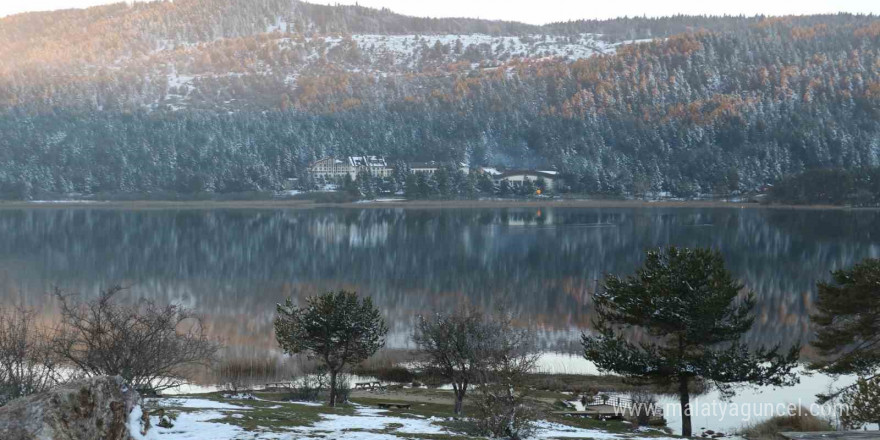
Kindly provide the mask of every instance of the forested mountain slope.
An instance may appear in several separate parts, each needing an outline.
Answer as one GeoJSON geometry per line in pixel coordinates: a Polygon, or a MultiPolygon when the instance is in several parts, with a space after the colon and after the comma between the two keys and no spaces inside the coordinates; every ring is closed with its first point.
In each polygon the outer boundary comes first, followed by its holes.
{"type": "Polygon", "coordinates": [[[684,17],[567,22],[541,26],[481,20],[416,18],[357,6],[320,6],[289,0],[179,0],[18,15],[0,19],[0,193],[5,197],[37,197],[42,193],[247,191],[277,189],[287,177],[301,177],[308,162],[326,154],[376,153],[402,160],[468,161],[473,164],[552,167],[563,173],[572,191],[621,195],[666,192],[683,197],[748,191],[805,169],[827,167],[853,168],[880,165],[880,21],[876,17],[845,15],[790,17],[684,17]]]}

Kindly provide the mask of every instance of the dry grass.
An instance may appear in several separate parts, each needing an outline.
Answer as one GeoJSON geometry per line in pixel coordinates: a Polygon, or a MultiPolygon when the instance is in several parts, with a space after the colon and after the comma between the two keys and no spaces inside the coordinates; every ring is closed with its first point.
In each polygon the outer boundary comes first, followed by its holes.
{"type": "Polygon", "coordinates": [[[406,350],[393,350],[387,349],[381,351],[375,355],[358,365],[352,371],[353,374],[361,376],[370,376],[386,382],[409,383],[417,379],[420,374],[413,370],[404,366],[417,360],[417,354],[406,350]]]}
{"type": "Polygon", "coordinates": [[[235,392],[252,387],[256,385],[278,380],[285,376],[284,369],[275,359],[255,358],[230,358],[221,361],[214,369],[214,375],[216,382],[235,392]]]}
{"type": "Polygon", "coordinates": [[[828,431],[834,430],[831,424],[828,420],[812,415],[808,409],[804,407],[800,407],[794,414],[781,416],[776,416],[767,420],[751,425],[740,430],[738,434],[751,440],[770,440],[785,439],[779,434],[783,432],[805,432],[828,431]]]}

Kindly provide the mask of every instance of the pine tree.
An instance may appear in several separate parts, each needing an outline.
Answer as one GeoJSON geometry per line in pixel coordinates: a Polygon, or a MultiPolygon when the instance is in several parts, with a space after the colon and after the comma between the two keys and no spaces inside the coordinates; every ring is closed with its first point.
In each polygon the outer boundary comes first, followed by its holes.
{"type": "Polygon", "coordinates": [[[449,168],[445,165],[441,165],[434,174],[433,177],[436,182],[437,193],[442,198],[450,198],[453,192],[452,181],[449,168]]]}
{"type": "Polygon", "coordinates": [[[377,195],[377,190],[376,179],[367,171],[360,171],[358,174],[356,179],[357,187],[361,196],[366,199],[374,199],[377,195]]]}
{"type": "Polygon", "coordinates": [[[880,423],[880,379],[876,378],[871,379],[859,378],[855,385],[844,392],[841,397],[841,407],[840,420],[842,425],[848,429],[857,429],[862,427],[867,424],[876,424],[880,423]]]}
{"type": "Polygon", "coordinates": [[[512,189],[509,181],[505,180],[501,180],[498,187],[498,195],[502,197],[504,197],[508,196],[512,193],[512,189]]]}
{"type": "Polygon", "coordinates": [[[491,196],[495,194],[495,185],[491,178],[488,174],[481,174],[478,178],[478,189],[482,194],[491,196]]]}
{"type": "Polygon", "coordinates": [[[526,196],[530,196],[535,194],[535,187],[534,183],[530,180],[525,180],[520,186],[519,191],[521,195],[526,196]]]}
{"type": "Polygon", "coordinates": [[[351,197],[360,198],[363,196],[361,189],[357,181],[353,180],[349,174],[345,174],[342,179],[342,190],[351,197]]]}
{"type": "Polygon", "coordinates": [[[276,339],[286,353],[292,355],[304,353],[319,360],[327,369],[330,375],[330,387],[329,406],[336,406],[337,376],[348,366],[356,364],[370,357],[385,344],[385,337],[388,330],[379,310],[374,307],[371,298],[358,299],[356,293],[341,290],[307,298],[305,307],[295,307],[291,298],[287,299],[284,305],[277,305],[277,314],[274,321],[276,339]]]}
{"type": "Polygon", "coordinates": [[[474,198],[477,196],[478,192],[477,188],[478,184],[478,179],[474,173],[465,174],[459,171],[458,173],[461,177],[461,182],[460,193],[468,198],[474,198]]]}
{"type": "MultiPolygon", "coordinates": [[[[821,360],[813,362],[809,365],[810,369],[832,375],[854,374],[871,379],[876,378],[880,367],[880,282],[880,259],[867,259],[850,268],[832,272],[833,283],[819,282],[818,287],[817,311],[812,317],[812,321],[816,328],[816,337],[812,344],[817,350],[821,360]]],[[[846,389],[821,397],[824,401],[834,397],[846,389]]]]}
{"type": "Polygon", "coordinates": [[[598,319],[594,322],[597,336],[582,335],[586,358],[595,363],[600,370],[615,372],[637,382],[677,388],[682,409],[682,435],[688,438],[692,433],[690,406],[690,388],[697,381],[707,381],[716,385],[724,395],[734,394],[733,385],[739,383],[782,386],[798,383],[794,370],[801,347],[795,346],[786,354],[778,354],[778,347],[751,349],[738,339],[751,328],[754,319],[751,313],[756,300],[753,292],[737,301],[743,286],[726,270],[721,253],[708,249],[669,248],[647,252],[645,264],[633,275],[623,278],[612,275],[605,277],[603,288],[592,295],[598,319]],[[637,343],[630,341],[627,337],[642,329],[650,339],[637,343]]]}
{"type": "Polygon", "coordinates": [[[406,197],[410,199],[418,199],[422,197],[420,192],[419,177],[414,173],[410,173],[406,176],[405,183],[405,187],[404,189],[406,197]]]}

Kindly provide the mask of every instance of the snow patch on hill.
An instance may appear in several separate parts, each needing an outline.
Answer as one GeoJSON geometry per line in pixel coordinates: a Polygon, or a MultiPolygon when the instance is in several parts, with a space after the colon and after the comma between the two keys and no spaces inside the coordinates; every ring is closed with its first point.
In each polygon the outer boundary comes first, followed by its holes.
{"type": "MultiPolygon", "coordinates": [[[[469,46],[489,45],[496,54],[522,58],[547,57],[561,57],[571,60],[587,58],[597,54],[612,54],[616,45],[601,40],[599,35],[585,33],[573,36],[549,35],[507,36],[494,36],[483,34],[458,35],[454,34],[430,35],[386,35],[366,34],[350,36],[361,49],[376,54],[390,54],[400,58],[413,56],[419,48],[432,48],[437,44],[448,45],[453,48],[460,44],[461,51],[466,52],[469,46]]],[[[339,44],[342,38],[329,38],[325,40],[332,45],[339,44]]]]}

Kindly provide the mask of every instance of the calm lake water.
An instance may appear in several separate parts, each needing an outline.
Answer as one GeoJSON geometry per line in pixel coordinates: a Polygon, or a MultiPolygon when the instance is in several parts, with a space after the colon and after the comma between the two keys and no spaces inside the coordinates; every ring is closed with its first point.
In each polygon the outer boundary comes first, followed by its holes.
{"type": "MultiPolygon", "coordinates": [[[[540,329],[542,346],[551,351],[578,353],[580,332],[590,329],[592,314],[590,294],[605,273],[630,273],[643,261],[644,250],[666,245],[713,247],[722,251],[730,268],[758,297],[756,327],[747,337],[752,345],[807,342],[811,331],[809,318],[817,281],[828,279],[831,271],[880,254],[880,210],[794,210],[751,208],[645,208],[444,209],[168,210],[52,209],[0,210],[0,303],[24,302],[44,307],[47,320],[53,316],[49,293],[54,286],[88,295],[112,284],[130,285],[129,297],[181,302],[204,314],[214,333],[242,352],[276,350],[272,330],[274,305],[289,296],[302,297],[341,287],[371,296],[389,321],[391,347],[407,347],[414,316],[463,306],[489,308],[503,303],[540,329]]],[[[739,396],[740,402],[810,402],[830,381],[814,376],[798,387],[780,393],[759,390],[739,396]]],[[[581,358],[559,355],[548,357],[544,369],[582,373],[591,369],[581,358]]],[[[732,429],[742,424],[742,417],[694,419],[698,426],[732,429]]]]}
{"type": "Polygon", "coordinates": [[[630,273],[642,262],[644,250],[666,245],[714,247],[723,251],[730,269],[759,296],[756,327],[748,337],[752,343],[792,343],[809,338],[809,315],[815,294],[815,282],[829,278],[829,272],[880,253],[880,211],[707,208],[646,208],[444,209],[188,210],[139,210],[63,209],[0,210],[0,286],[5,304],[21,297],[30,304],[44,304],[53,286],[90,295],[111,284],[130,286],[130,296],[185,303],[204,314],[216,334],[234,346],[274,348],[271,324],[276,303],[291,295],[301,297],[341,287],[371,296],[385,314],[391,327],[390,346],[406,346],[413,316],[463,306],[488,308],[503,303],[540,328],[543,346],[550,350],[577,351],[579,333],[591,326],[590,294],[605,273],[630,273]]]}

